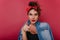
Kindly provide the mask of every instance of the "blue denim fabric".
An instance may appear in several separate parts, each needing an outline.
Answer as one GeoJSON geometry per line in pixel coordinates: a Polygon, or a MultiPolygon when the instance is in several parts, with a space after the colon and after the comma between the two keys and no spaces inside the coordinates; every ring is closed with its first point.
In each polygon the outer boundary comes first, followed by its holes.
{"type": "MultiPolygon", "coordinates": [[[[36,28],[38,35],[39,40],[54,40],[51,29],[50,30],[49,24],[45,22],[40,22],[38,21],[36,23],[35,22],[36,28]]],[[[18,40],[22,40],[22,34],[21,29],[19,35],[18,40]]],[[[28,19],[28,24],[29,26],[30,22],[28,19]]]]}

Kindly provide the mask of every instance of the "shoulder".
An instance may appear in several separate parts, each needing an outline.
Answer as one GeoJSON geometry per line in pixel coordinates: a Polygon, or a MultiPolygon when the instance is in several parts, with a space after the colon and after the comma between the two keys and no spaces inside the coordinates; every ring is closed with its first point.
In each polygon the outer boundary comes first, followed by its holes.
{"type": "Polygon", "coordinates": [[[49,27],[49,23],[45,22],[40,22],[40,27],[49,27]]]}
{"type": "Polygon", "coordinates": [[[46,26],[50,24],[46,22],[40,22],[40,25],[46,26]]]}

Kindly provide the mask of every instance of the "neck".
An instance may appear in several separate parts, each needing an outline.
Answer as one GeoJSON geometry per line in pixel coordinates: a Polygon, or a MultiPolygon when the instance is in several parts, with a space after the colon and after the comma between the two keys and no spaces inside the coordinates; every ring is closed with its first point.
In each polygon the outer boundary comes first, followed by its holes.
{"type": "Polygon", "coordinates": [[[32,24],[30,25],[36,25],[34,24],[30,23],[32,24]]]}

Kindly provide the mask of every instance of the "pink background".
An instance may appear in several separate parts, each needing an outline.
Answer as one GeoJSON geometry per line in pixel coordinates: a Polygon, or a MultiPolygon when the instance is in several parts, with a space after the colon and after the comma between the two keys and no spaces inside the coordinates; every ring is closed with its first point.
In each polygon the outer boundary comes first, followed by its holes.
{"type": "MultiPolygon", "coordinates": [[[[18,36],[20,29],[27,19],[26,12],[27,12],[26,9],[28,5],[28,2],[32,0],[0,0],[0,40],[17,40],[18,38],[18,36]]],[[[40,5],[41,11],[40,21],[48,22],[50,25],[51,29],[53,33],[54,39],[56,40],[60,40],[60,0],[36,0],[38,1],[40,5]]]]}

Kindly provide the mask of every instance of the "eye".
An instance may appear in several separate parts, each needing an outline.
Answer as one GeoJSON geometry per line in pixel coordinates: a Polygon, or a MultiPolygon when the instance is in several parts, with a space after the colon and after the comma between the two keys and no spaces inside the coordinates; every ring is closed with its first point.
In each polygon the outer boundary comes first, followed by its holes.
{"type": "Polygon", "coordinates": [[[31,13],[28,15],[33,15],[31,13]]]}
{"type": "Polygon", "coordinates": [[[39,14],[37,13],[34,15],[37,16],[39,14]]]}

